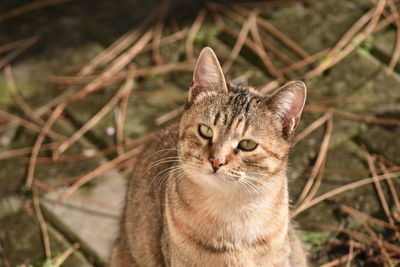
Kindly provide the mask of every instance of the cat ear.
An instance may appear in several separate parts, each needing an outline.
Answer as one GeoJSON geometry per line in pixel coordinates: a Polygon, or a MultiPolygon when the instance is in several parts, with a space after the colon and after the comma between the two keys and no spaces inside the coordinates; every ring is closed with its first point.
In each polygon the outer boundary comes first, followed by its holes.
{"type": "Polygon", "coordinates": [[[213,50],[208,47],[202,48],[202,50],[197,61],[196,66],[194,72],[193,79],[189,91],[188,101],[190,103],[194,101],[196,97],[205,92],[209,92],[211,91],[224,93],[228,91],[227,85],[225,80],[224,75],[218,60],[213,50]]]}
{"type": "Polygon", "coordinates": [[[307,91],[305,83],[301,81],[293,81],[284,85],[278,89],[276,93],[271,96],[268,100],[269,107],[273,112],[279,116],[282,122],[282,127],[284,134],[288,136],[292,134],[294,130],[297,126],[300,120],[303,109],[305,104],[307,91]]]}

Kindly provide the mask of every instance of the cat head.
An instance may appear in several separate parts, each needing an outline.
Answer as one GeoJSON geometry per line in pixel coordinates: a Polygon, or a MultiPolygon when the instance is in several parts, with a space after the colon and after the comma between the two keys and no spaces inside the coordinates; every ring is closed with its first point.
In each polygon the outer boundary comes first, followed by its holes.
{"type": "Polygon", "coordinates": [[[299,122],[306,98],[306,85],[300,81],[289,82],[280,88],[272,96],[264,96],[249,88],[228,85],[217,58],[212,49],[207,47],[202,50],[198,59],[189,91],[187,106],[180,123],[178,149],[183,168],[189,178],[199,185],[223,189],[232,188],[244,188],[259,191],[268,186],[271,181],[285,178],[287,158],[293,134],[299,122]]]}

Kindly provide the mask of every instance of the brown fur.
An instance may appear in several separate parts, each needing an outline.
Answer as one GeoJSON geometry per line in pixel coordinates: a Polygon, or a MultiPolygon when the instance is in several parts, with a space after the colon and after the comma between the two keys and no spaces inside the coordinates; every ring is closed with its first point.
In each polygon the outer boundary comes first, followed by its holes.
{"type": "Polygon", "coordinates": [[[263,97],[251,89],[227,85],[215,56],[210,48],[205,48],[199,58],[189,96],[188,104],[179,125],[174,125],[155,134],[144,147],[129,185],[124,213],[121,222],[120,234],[113,250],[110,262],[112,266],[307,266],[305,254],[293,227],[290,222],[286,170],[287,159],[293,132],[299,121],[305,98],[305,88],[302,82],[291,82],[271,97],[263,97]],[[238,143],[242,140],[253,140],[259,145],[252,151],[239,150],[238,143]],[[199,134],[200,123],[212,128],[213,136],[210,141],[199,134]],[[211,159],[217,159],[222,165],[216,170],[210,163],[211,159]]]}

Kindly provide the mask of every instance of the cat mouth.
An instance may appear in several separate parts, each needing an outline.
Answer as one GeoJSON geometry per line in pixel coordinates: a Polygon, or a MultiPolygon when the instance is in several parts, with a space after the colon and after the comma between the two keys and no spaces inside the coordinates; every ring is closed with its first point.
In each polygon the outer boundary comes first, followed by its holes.
{"type": "Polygon", "coordinates": [[[225,181],[227,182],[232,181],[232,178],[228,175],[221,172],[207,171],[205,175],[209,177],[209,179],[220,181],[225,181]]]}

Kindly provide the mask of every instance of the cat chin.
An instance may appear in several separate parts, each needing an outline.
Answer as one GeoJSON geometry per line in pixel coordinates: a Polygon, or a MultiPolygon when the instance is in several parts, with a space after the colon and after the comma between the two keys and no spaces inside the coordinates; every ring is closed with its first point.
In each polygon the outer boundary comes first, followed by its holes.
{"type": "Polygon", "coordinates": [[[226,191],[230,189],[238,189],[238,184],[234,182],[234,180],[225,174],[221,171],[216,173],[210,170],[198,169],[200,170],[196,170],[186,171],[187,175],[187,179],[190,179],[194,183],[198,185],[206,188],[219,190],[226,191]]]}

